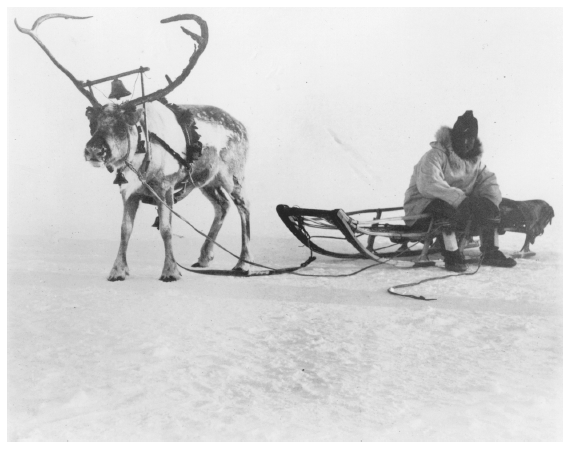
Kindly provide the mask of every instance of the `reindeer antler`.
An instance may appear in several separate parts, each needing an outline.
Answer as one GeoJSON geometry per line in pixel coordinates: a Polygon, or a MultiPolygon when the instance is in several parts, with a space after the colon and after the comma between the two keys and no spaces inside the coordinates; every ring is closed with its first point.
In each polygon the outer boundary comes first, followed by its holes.
{"type": "Polygon", "coordinates": [[[53,62],[73,83],[77,88],[91,103],[95,107],[100,107],[100,106],[92,92],[83,88],[82,83],[75,78],[69,71],[58,62],[39,38],[35,30],[39,27],[39,25],[45,21],[53,18],[76,19],[87,19],[93,16],[82,17],[63,14],[48,14],[43,16],[42,16],[36,20],[31,29],[26,29],[19,26],[16,19],[14,21],[16,26],[19,31],[32,37],[53,62]]]}
{"type": "Polygon", "coordinates": [[[184,33],[192,37],[196,42],[196,47],[194,52],[191,56],[188,64],[177,78],[173,82],[168,78],[169,86],[144,96],[127,102],[123,105],[131,105],[135,106],[143,103],[157,100],[164,97],[171,92],[177,87],[184,82],[196,64],[199,58],[207,46],[209,36],[207,24],[201,17],[193,14],[182,14],[161,20],[161,23],[168,23],[183,20],[193,20],[200,26],[201,32],[200,36],[182,27],[181,28],[184,33]]]}

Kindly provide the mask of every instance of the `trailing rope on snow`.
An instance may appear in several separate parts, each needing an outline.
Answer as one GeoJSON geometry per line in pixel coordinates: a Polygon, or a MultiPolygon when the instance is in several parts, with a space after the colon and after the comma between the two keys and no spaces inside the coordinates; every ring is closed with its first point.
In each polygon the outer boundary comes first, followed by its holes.
{"type": "MultiPolygon", "coordinates": [[[[426,298],[422,295],[418,296],[416,295],[399,293],[395,292],[395,289],[402,288],[419,285],[423,283],[453,277],[469,275],[473,275],[477,273],[481,265],[482,261],[482,257],[480,255],[478,265],[475,271],[470,273],[466,273],[452,274],[444,276],[427,278],[413,283],[402,284],[391,287],[386,290],[393,295],[412,298],[413,299],[428,301],[436,300],[438,298],[426,298]]],[[[462,254],[467,242],[469,236],[472,224],[472,220],[468,220],[459,246],[462,254]]]]}
{"type": "Polygon", "coordinates": [[[393,286],[387,289],[388,293],[393,295],[426,301],[430,301],[437,300],[437,298],[427,298],[421,295],[416,295],[400,293],[393,291],[396,289],[415,286],[427,282],[444,279],[452,277],[473,275],[477,273],[481,265],[482,261],[482,257],[480,255],[478,265],[475,271],[470,273],[464,272],[466,273],[452,274],[444,276],[427,278],[416,282],[404,284],[393,286]]]}

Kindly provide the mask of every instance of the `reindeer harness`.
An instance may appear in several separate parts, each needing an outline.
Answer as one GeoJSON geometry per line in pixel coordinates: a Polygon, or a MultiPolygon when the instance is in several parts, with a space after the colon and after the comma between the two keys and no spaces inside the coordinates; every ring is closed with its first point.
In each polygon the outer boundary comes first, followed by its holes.
{"type": "MultiPolygon", "coordinates": [[[[148,130],[146,120],[142,120],[136,125],[138,134],[137,146],[135,154],[145,153],[145,158],[142,165],[142,172],[145,173],[147,168],[150,157],[150,141],[153,140],[162,146],[164,150],[174,158],[179,164],[187,170],[189,175],[192,171],[192,164],[202,156],[203,151],[193,114],[189,111],[169,103],[165,99],[160,102],[165,105],[175,116],[178,123],[183,133],[186,143],[186,159],[173,149],[163,139],[153,132],[148,130]],[[148,136],[148,146],[146,136],[148,136]]],[[[124,168],[118,170],[117,175],[113,183],[120,185],[128,182],[123,174],[124,168]]],[[[128,151],[125,160],[129,159],[131,148],[130,139],[128,141],[128,151]]]]}

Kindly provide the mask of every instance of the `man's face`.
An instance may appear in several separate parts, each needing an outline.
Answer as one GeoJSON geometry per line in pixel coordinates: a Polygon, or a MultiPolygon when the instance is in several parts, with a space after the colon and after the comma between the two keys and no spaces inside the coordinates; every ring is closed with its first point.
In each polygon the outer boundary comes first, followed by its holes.
{"type": "Polygon", "coordinates": [[[455,138],[453,144],[454,150],[458,156],[463,157],[470,153],[473,149],[476,141],[476,137],[470,136],[463,136],[456,139],[455,138]]]}

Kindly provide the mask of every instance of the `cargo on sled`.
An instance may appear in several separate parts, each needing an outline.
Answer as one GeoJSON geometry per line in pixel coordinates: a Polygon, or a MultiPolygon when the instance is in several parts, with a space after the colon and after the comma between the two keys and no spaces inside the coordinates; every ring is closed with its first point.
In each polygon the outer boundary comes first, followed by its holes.
{"type": "MultiPolygon", "coordinates": [[[[380,208],[360,210],[349,212],[339,209],[328,210],[293,207],[278,204],[277,213],[289,230],[306,246],[316,253],[332,257],[347,259],[370,259],[378,261],[388,258],[415,257],[415,267],[434,266],[435,262],[429,260],[429,255],[441,251],[436,239],[450,223],[436,220],[427,213],[408,218],[414,219],[425,218],[430,225],[425,229],[419,229],[405,225],[403,207],[380,208]]],[[[518,201],[503,199],[500,208],[499,234],[510,232],[526,234],[525,240],[520,252],[514,256],[529,257],[536,254],[530,250],[530,244],[534,244],[536,237],[543,234],[545,227],[552,222],[554,211],[549,204],[541,200],[518,201]]],[[[458,235],[461,249],[478,247],[478,230],[468,228],[458,235]]]]}

